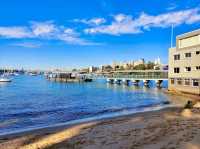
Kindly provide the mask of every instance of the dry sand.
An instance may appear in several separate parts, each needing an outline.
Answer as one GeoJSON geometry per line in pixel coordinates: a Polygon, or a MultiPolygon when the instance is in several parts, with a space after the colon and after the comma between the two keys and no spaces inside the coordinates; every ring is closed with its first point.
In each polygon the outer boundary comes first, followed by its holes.
{"type": "Polygon", "coordinates": [[[0,137],[0,149],[36,149],[40,148],[45,149],[200,149],[200,108],[195,108],[191,110],[183,110],[183,108],[168,108],[159,111],[147,112],[114,118],[106,120],[85,123],[68,127],[61,127],[41,130],[18,134],[10,136],[0,137]]]}

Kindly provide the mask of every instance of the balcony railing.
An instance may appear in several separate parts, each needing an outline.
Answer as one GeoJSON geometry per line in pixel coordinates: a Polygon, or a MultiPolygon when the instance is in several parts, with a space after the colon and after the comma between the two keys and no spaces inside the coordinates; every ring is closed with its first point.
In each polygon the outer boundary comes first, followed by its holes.
{"type": "Polygon", "coordinates": [[[111,76],[109,77],[118,78],[123,78],[138,79],[168,79],[168,73],[166,72],[161,72],[159,73],[144,74],[137,74],[139,73],[135,74],[127,74],[129,75],[125,74],[114,74],[111,76]]]}

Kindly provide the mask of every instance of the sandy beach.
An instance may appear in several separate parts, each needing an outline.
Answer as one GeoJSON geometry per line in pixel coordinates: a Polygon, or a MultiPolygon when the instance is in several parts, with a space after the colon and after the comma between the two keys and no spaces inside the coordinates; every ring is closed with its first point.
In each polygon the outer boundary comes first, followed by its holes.
{"type": "Polygon", "coordinates": [[[0,148],[3,149],[196,149],[200,148],[200,108],[184,109],[180,107],[172,107],[157,111],[147,112],[141,113],[125,116],[99,121],[89,122],[71,126],[65,126],[34,131],[4,136],[0,138],[0,148]]]}

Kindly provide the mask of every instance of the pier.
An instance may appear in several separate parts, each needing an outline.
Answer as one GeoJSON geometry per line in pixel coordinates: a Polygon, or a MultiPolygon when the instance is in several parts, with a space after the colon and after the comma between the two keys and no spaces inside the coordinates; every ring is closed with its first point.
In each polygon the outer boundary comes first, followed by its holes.
{"type": "Polygon", "coordinates": [[[168,71],[162,70],[129,70],[125,71],[113,71],[111,76],[109,77],[107,77],[107,82],[113,84],[124,84],[129,85],[127,84],[131,83],[135,85],[139,85],[140,82],[143,82],[144,86],[148,86],[151,81],[155,81],[157,87],[161,87],[162,82],[166,80],[168,80],[168,71]]]}
{"type": "Polygon", "coordinates": [[[70,83],[71,82],[92,82],[92,79],[85,75],[77,74],[69,73],[57,72],[55,73],[48,74],[47,73],[46,78],[51,81],[62,82],[70,83]]]}

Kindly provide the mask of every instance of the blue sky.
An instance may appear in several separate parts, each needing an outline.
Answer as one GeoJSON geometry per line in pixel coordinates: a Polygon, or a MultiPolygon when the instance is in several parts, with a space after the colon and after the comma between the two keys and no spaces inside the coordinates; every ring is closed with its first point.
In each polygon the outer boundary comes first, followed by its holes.
{"type": "Polygon", "coordinates": [[[174,33],[176,35],[200,28],[200,0],[166,0],[153,0],[149,1],[145,0],[55,0],[8,0],[0,2],[0,67],[27,68],[38,69],[63,68],[70,69],[74,67],[79,68],[92,65],[110,64],[113,61],[127,61],[142,58],[149,60],[153,60],[159,56],[163,63],[167,63],[168,56],[168,49],[170,46],[171,25],[174,24],[175,28],[174,33]]]}

